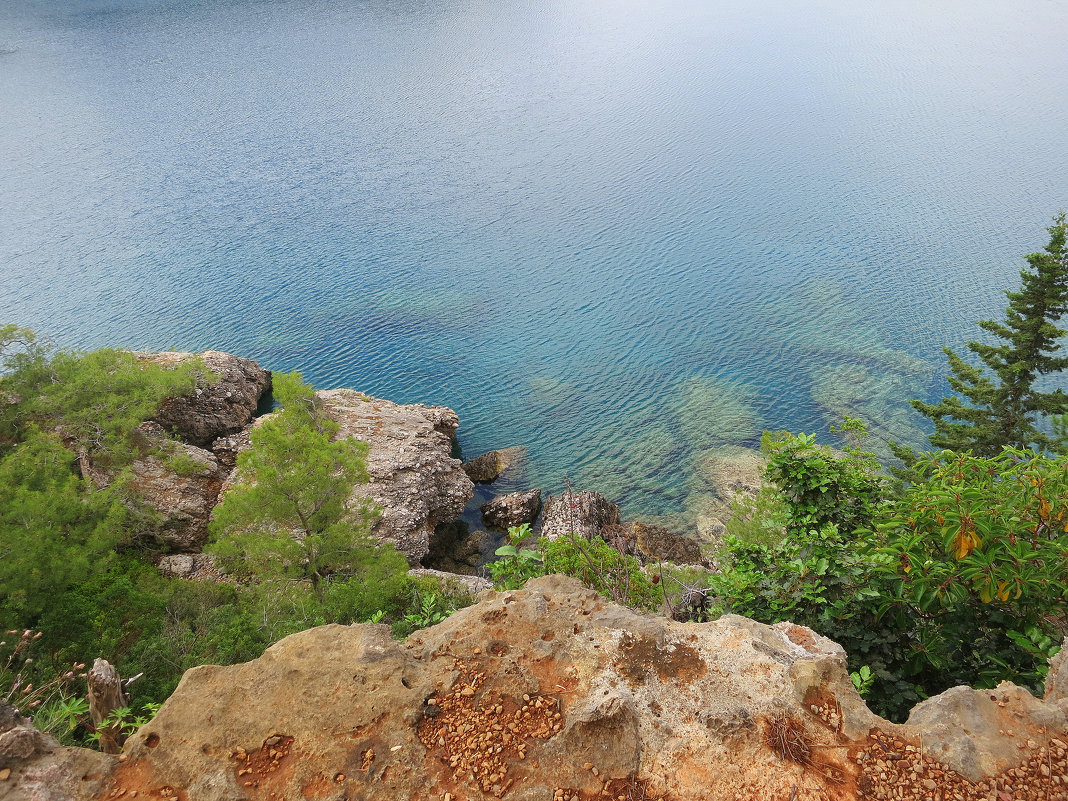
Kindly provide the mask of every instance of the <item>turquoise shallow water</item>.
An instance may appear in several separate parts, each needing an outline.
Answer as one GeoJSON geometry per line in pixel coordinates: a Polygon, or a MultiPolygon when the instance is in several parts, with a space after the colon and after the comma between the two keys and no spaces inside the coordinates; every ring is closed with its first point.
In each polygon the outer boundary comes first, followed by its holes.
{"type": "Polygon", "coordinates": [[[448,0],[278,1],[18,0],[0,7],[0,318],[48,331],[63,345],[230,350],[326,386],[350,386],[394,400],[450,404],[460,413],[465,454],[517,443],[530,446],[525,482],[555,490],[564,477],[619,499],[631,515],[693,511],[706,489],[696,468],[702,454],[723,444],[754,444],[764,427],[821,430],[848,411],[868,417],[878,437],[920,438],[904,398],[938,391],[939,347],[972,338],[975,319],[997,313],[1026,253],[1043,245],[1048,217],[1068,203],[1068,5],[1052,2],[720,2],[689,0],[448,0]]]}

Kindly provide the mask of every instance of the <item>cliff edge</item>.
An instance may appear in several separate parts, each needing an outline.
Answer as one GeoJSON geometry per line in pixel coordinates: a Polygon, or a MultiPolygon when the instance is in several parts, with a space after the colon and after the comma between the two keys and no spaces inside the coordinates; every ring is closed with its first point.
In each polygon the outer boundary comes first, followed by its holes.
{"type": "MultiPolygon", "coordinates": [[[[521,591],[485,593],[479,603],[398,643],[383,625],[324,626],[287,637],[247,664],[191,669],[154,720],[135,735],[102,781],[99,776],[70,798],[126,798],[204,801],[339,799],[424,799],[428,801],[648,799],[703,801],[714,799],[1063,799],[1068,797],[1068,696],[1064,696],[1064,660],[1055,661],[1044,701],[1009,683],[989,692],[958,687],[919,705],[906,725],[893,725],[869,711],[850,683],[842,648],[808,629],[787,623],[769,626],[731,615],[706,624],[679,623],[615,606],[568,577],[552,576],[533,580],[521,591]]],[[[0,799],[37,797],[19,794],[32,761],[0,785],[0,799]]]]}

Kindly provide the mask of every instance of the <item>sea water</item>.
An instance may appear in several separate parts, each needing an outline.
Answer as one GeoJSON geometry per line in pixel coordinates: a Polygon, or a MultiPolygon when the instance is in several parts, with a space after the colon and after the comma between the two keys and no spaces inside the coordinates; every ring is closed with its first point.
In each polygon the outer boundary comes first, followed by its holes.
{"type": "Polygon", "coordinates": [[[1027,253],[1044,245],[1050,216],[1068,204],[1068,5],[1048,0],[943,2],[598,0],[10,0],[0,5],[0,320],[33,327],[65,346],[232,351],[277,370],[298,370],[319,387],[347,386],[396,401],[446,404],[459,411],[462,453],[525,444],[530,457],[512,485],[595,488],[622,504],[626,513],[677,520],[694,515],[711,489],[703,465],[726,446],[755,446],[764,428],[822,432],[847,413],[867,420],[875,441],[922,442],[924,430],[906,400],[942,393],[943,343],[958,348],[979,333],[974,320],[999,314],[1027,253]]]}

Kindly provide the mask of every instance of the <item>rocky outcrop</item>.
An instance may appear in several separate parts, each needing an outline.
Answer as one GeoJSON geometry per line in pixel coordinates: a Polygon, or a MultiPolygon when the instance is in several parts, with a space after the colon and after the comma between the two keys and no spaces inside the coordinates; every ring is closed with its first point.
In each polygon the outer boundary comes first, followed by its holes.
{"type": "Polygon", "coordinates": [[[495,497],[480,507],[483,522],[487,527],[505,531],[510,527],[525,524],[533,524],[541,509],[541,491],[537,489],[527,491],[507,494],[495,497]]]}
{"type": "Polygon", "coordinates": [[[255,424],[255,421],[236,433],[217,438],[211,443],[210,449],[224,469],[231,472],[235,469],[239,455],[251,446],[251,431],[255,424]]]}
{"type": "Polygon", "coordinates": [[[435,580],[445,594],[463,594],[474,596],[493,588],[492,582],[486,578],[470,575],[460,575],[455,573],[425,568],[413,568],[408,571],[408,575],[414,578],[427,578],[435,580]]]}
{"type": "Polygon", "coordinates": [[[391,542],[415,567],[427,555],[434,527],[461,516],[465,504],[473,494],[473,485],[457,460],[451,457],[452,438],[460,422],[451,409],[418,405],[400,405],[350,390],[318,391],[328,415],[339,424],[338,438],[351,437],[369,444],[367,463],[369,482],[356,488],[356,496],[369,498],[381,508],[381,515],[372,532],[381,540],[391,542]]]}
{"type": "MultiPolygon", "coordinates": [[[[207,540],[209,519],[227,474],[211,451],[171,440],[159,424],[150,421],[138,427],[141,438],[140,456],[130,464],[127,485],[155,514],[157,519],[141,527],[139,535],[143,543],[178,552],[191,552],[199,550],[207,540]]],[[[79,460],[81,472],[99,486],[107,486],[115,479],[114,473],[93,463],[90,456],[83,453],[79,460]]]]}
{"type": "Polygon", "coordinates": [[[164,556],[157,565],[161,574],[166,577],[205,581],[221,581],[223,574],[217,566],[213,555],[206,553],[199,553],[195,554],[176,554],[164,556]]]}
{"type": "Polygon", "coordinates": [[[0,701],[0,801],[64,801],[97,798],[110,771],[117,764],[115,758],[87,749],[62,747],[51,737],[39,732],[11,706],[0,701]]]}
{"type": "MultiPolygon", "coordinates": [[[[211,376],[198,377],[196,389],[192,394],[170,399],[162,403],[154,419],[168,430],[176,434],[184,441],[202,447],[207,447],[215,440],[241,431],[252,419],[262,396],[271,389],[271,373],[251,360],[216,351],[207,351],[199,355],[211,376]]],[[[194,354],[169,352],[138,355],[142,359],[166,366],[175,366],[192,358],[194,354]]]]}
{"type": "Polygon", "coordinates": [[[541,527],[541,536],[551,540],[573,533],[589,539],[597,536],[601,536],[606,526],[618,525],[620,521],[620,512],[618,506],[608,501],[596,492],[573,492],[569,490],[556,497],[550,495],[545,502],[541,527]]]}
{"type": "Polygon", "coordinates": [[[684,801],[742,798],[876,799],[1056,799],[1065,797],[1065,698],[1033,699],[1011,684],[990,691],[954,690],[921,706],[907,725],[893,725],[870,713],[850,683],[843,649],[808,629],[787,623],[769,626],[731,615],[709,624],[678,623],[616,607],[571,579],[553,576],[534,580],[522,591],[489,594],[439,625],[396,643],[384,625],[324,626],[286,638],[246,665],[190,669],[158,715],[126,744],[127,760],[114,771],[106,798],[176,796],[187,801],[332,798],[484,800],[636,798],[684,801]]]}
{"type": "Polygon", "coordinates": [[[526,449],[520,446],[490,451],[464,463],[463,468],[472,481],[479,483],[490,483],[496,480],[504,472],[517,464],[525,455],[526,449]]]}

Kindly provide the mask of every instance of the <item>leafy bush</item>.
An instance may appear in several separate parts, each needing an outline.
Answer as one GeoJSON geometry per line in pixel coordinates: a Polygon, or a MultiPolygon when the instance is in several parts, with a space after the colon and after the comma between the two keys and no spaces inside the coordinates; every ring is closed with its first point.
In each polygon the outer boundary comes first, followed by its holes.
{"type": "Polygon", "coordinates": [[[901,498],[886,509],[876,526],[895,579],[893,602],[886,605],[885,618],[915,621],[916,641],[911,657],[915,668],[938,674],[944,682],[968,681],[990,687],[1005,678],[1040,690],[1053,637],[1064,634],[1053,621],[1064,621],[1068,608],[1068,461],[1043,457],[1031,451],[1007,448],[995,457],[984,458],[947,451],[923,456],[914,468],[923,479],[906,488],[901,498]]]}
{"type": "MultiPolygon", "coordinates": [[[[775,545],[729,537],[720,556],[724,568],[709,583],[725,609],[769,623],[787,620],[808,626],[844,645],[858,676],[868,667],[869,704],[880,713],[900,721],[918,699],[961,683],[991,686],[1006,678],[1038,691],[1067,613],[1065,579],[1068,557],[1068,464],[1027,451],[1009,450],[988,459],[946,452],[915,457],[908,474],[912,482],[893,498],[873,459],[856,443],[843,454],[834,454],[808,437],[779,433],[764,439],[770,458],[767,476],[782,494],[787,508],[786,535],[775,545]]],[[[850,420],[849,433],[862,437],[864,428],[850,420]]]]}
{"type": "MultiPolygon", "coordinates": [[[[860,449],[859,441],[841,457],[835,456],[829,448],[816,444],[814,435],[794,435],[787,432],[765,432],[762,438],[762,448],[769,458],[765,477],[779,488],[787,505],[786,529],[789,534],[833,525],[846,532],[870,527],[875,509],[883,495],[884,481],[875,471],[879,468],[873,457],[860,449]]],[[[863,427],[858,421],[848,418],[844,427],[851,435],[863,437],[863,427]]]]}
{"type": "Polygon", "coordinates": [[[531,578],[544,574],[544,558],[536,549],[523,547],[523,543],[532,536],[529,524],[508,528],[508,543],[498,548],[494,553],[502,559],[488,565],[489,570],[495,584],[501,589],[519,589],[531,578]]]}

